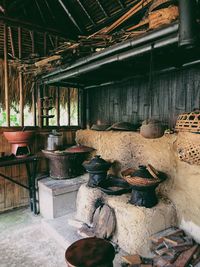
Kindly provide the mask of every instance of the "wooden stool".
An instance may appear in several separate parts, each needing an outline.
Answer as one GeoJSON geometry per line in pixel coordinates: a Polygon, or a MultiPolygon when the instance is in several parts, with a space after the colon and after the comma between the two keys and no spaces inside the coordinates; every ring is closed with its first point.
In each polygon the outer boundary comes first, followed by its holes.
{"type": "Polygon", "coordinates": [[[113,260],[115,256],[115,252],[114,248],[111,243],[103,239],[93,237],[91,238],[86,238],[79,240],[75,242],[67,249],[65,253],[65,257],[67,264],[68,267],[113,267],[113,260]]]}

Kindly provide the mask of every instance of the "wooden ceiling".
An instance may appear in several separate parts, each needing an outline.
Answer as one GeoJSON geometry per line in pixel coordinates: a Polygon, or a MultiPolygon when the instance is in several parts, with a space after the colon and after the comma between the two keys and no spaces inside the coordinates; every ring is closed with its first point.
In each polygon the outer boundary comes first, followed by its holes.
{"type": "Polygon", "coordinates": [[[111,22],[127,10],[132,5],[138,2],[138,0],[12,0],[0,0],[0,20],[6,22],[13,24],[16,26],[19,24],[37,30],[50,32],[63,37],[76,40],[79,35],[87,35],[98,30],[111,22]]]}

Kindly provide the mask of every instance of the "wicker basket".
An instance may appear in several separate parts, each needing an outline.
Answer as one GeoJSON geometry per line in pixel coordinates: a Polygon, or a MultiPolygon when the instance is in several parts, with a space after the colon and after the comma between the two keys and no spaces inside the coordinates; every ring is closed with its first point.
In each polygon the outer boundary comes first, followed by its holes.
{"type": "Polygon", "coordinates": [[[161,181],[156,179],[154,179],[156,180],[144,178],[136,176],[134,177],[128,176],[124,176],[124,178],[129,184],[133,185],[142,186],[146,186],[155,185],[159,183],[161,181]]]}
{"type": "Polygon", "coordinates": [[[200,165],[200,136],[199,134],[187,133],[179,133],[178,136],[176,144],[176,148],[178,155],[179,159],[182,161],[189,163],[189,164],[200,165]]]}
{"type": "Polygon", "coordinates": [[[200,133],[200,111],[198,110],[193,112],[180,114],[177,119],[175,130],[179,132],[180,131],[191,132],[196,133],[200,133]]]}
{"type": "Polygon", "coordinates": [[[159,27],[163,25],[166,25],[171,23],[177,19],[179,15],[178,7],[176,6],[169,6],[171,7],[160,9],[150,13],[149,16],[149,29],[154,29],[159,27]]]}

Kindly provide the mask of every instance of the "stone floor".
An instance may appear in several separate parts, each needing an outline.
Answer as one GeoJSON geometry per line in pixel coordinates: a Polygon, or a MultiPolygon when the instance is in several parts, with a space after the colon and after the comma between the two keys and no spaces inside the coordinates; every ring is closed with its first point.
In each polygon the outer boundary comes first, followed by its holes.
{"type": "MultiPolygon", "coordinates": [[[[33,215],[28,208],[24,208],[1,214],[0,215],[0,267],[66,267],[64,256],[65,251],[68,246],[75,241],[81,238],[77,233],[77,229],[69,224],[68,223],[69,219],[73,219],[75,213],[71,213],[65,216],[52,220],[46,220],[39,216],[33,215]]],[[[121,252],[116,254],[114,263],[114,267],[121,267],[121,252]]]]}
{"type": "Polygon", "coordinates": [[[48,236],[48,235],[44,230],[41,220],[42,220],[40,216],[35,216],[27,209],[21,209],[5,213],[0,215],[0,267],[59,267],[67,267],[64,258],[64,248],[57,243],[53,238],[48,236]]]}

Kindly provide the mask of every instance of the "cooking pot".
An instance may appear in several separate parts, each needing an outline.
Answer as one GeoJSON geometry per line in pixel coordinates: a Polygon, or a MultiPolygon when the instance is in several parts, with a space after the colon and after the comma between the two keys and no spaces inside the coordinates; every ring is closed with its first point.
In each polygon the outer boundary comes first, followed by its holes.
{"type": "Polygon", "coordinates": [[[143,137],[151,139],[158,138],[162,137],[164,134],[164,128],[162,124],[158,121],[152,119],[148,119],[148,120],[143,121],[142,125],[140,129],[140,133],[143,137]]]}

